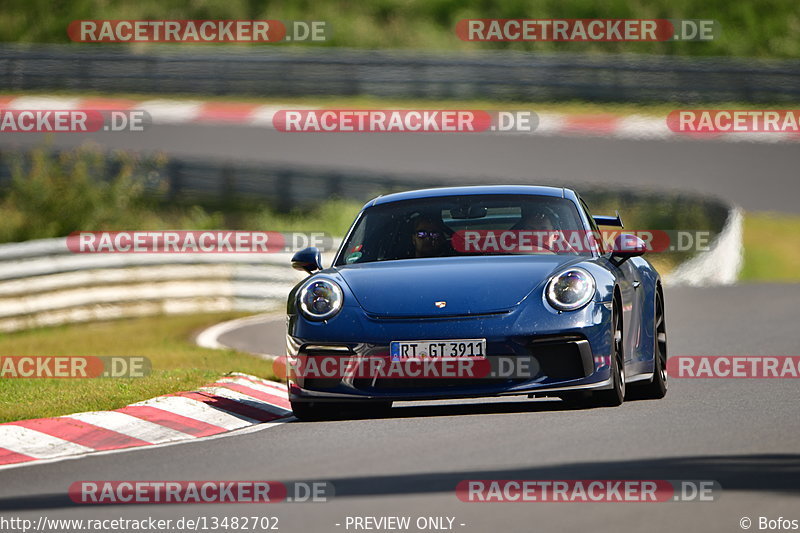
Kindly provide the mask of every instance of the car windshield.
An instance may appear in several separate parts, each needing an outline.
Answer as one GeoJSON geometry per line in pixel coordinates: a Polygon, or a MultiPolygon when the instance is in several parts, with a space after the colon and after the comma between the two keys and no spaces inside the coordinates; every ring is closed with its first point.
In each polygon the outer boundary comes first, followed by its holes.
{"type": "Polygon", "coordinates": [[[430,257],[541,254],[592,255],[591,247],[570,245],[568,235],[586,233],[577,209],[572,201],[557,197],[529,195],[465,195],[397,201],[368,208],[363,213],[337,258],[335,265],[430,257]]]}

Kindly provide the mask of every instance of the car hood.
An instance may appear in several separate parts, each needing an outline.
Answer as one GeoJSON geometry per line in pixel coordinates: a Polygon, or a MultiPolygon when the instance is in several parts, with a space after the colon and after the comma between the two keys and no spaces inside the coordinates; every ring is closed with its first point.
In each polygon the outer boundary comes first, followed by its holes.
{"type": "Polygon", "coordinates": [[[379,262],[342,266],[337,271],[350,289],[361,307],[368,313],[383,317],[427,317],[484,314],[508,310],[519,304],[532,290],[545,281],[556,271],[582,259],[575,256],[555,255],[537,255],[533,256],[501,256],[433,258],[379,262]],[[436,302],[447,302],[443,307],[436,302]]]}

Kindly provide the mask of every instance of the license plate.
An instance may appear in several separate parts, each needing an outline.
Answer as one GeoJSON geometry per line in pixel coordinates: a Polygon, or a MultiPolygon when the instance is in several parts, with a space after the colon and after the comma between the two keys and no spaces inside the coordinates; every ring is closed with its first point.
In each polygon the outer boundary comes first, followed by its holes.
{"type": "Polygon", "coordinates": [[[391,341],[390,346],[390,354],[392,360],[427,358],[470,357],[486,357],[486,339],[448,339],[446,340],[391,341]]]}

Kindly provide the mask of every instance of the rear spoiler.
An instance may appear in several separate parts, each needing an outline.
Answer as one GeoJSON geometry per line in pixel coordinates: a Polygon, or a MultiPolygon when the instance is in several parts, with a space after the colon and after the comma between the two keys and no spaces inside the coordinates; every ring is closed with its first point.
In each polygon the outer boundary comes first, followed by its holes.
{"type": "Polygon", "coordinates": [[[611,226],[623,228],[624,226],[618,211],[616,211],[616,216],[594,216],[592,217],[595,223],[599,226],[611,226]]]}

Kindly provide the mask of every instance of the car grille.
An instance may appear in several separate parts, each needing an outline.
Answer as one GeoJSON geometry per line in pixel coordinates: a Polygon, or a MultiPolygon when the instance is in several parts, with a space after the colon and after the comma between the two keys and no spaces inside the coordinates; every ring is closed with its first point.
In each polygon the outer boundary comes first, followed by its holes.
{"type": "Polygon", "coordinates": [[[579,338],[566,338],[562,337],[549,339],[534,339],[530,345],[530,352],[537,361],[540,369],[539,377],[545,377],[549,380],[556,381],[561,381],[584,378],[593,372],[592,358],[588,358],[588,365],[581,353],[580,342],[587,342],[579,338]]]}
{"type": "MultiPolygon", "coordinates": [[[[432,392],[451,391],[455,392],[461,389],[495,388],[501,386],[508,386],[534,380],[544,383],[566,381],[580,379],[591,374],[594,369],[591,353],[586,339],[576,335],[564,336],[518,338],[501,343],[489,343],[487,350],[489,357],[500,354],[507,355],[513,354],[533,357],[538,365],[538,371],[533,377],[515,378],[453,378],[431,379],[383,378],[358,378],[353,380],[353,387],[364,392],[383,392],[387,391],[400,392],[421,392],[427,390],[432,392]]],[[[341,380],[333,378],[305,378],[302,387],[312,390],[328,390],[336,388],[341,384],[341,380]]],[[[389,351],[387,346],[371,346],[365,350],[357,350],[364,355],[384,355],[389,351]]],[[[339,353],[319,351],[312,351],[306,355],[343,355],[339,353]]]]}

